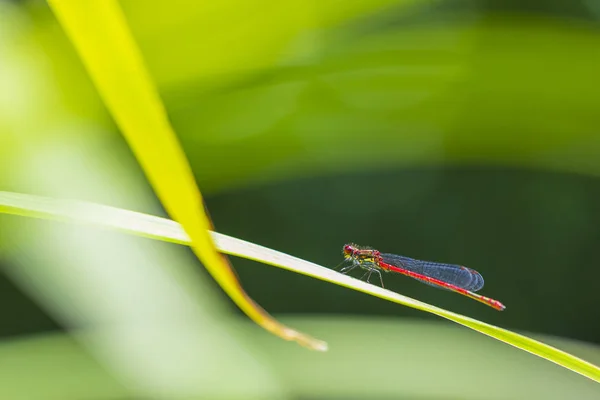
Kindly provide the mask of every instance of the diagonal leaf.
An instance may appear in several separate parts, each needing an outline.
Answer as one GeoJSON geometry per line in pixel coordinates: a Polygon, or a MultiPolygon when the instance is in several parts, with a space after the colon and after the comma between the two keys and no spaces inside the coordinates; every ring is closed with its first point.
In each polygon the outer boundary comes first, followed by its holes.
{"type": "MultiPolygon", "coordinates": [[[[416,300],[367,283],[310,262],[242,240],[214,232],[212,236],[220,252],[261,262],[346,287],[419,310],[429,312],[457,323],[494,338],[571,370],[600,383],[600,368],[575,356],[525,336],[464,316],[416,300]]],[[[190,245],[191,241],[183,229],[177,222],[162,218],[101,205],[76,201],[54,199],[15,193],[0,192],[0,212],[5,213],[39,218],[90,224],[121,231],[140,236],[186,245],[190,245]]]]}
{"type": "Polygon", "coordinates": [[[312,349],[325,350],[327,344],[280,324],[258,305],[244,292],[226,258],[217,251],[209,234],[212,224],[204,209],[202,198],[184,153],[169,122],[163,105],[146,68],[120,8],[116,0],[107,0],[96,2],[83,2],[79,0],[49,0],[49,4],[74,45],[100,94],[144,170],[158,197],[171,217],[180,223],[191,240],[191,248],[223,289],[250,318],[267,330],[287,340],[293,340],[312,349]]]}

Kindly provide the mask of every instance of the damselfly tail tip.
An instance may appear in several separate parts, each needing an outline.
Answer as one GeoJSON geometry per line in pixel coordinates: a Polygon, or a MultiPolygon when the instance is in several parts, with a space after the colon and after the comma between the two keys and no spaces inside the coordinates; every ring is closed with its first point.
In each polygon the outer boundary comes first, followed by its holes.
{"type": "Polygon", "coordinates": [[[506,308],[506,306],[500,302],[496,300],[493,300],[491,303],[492,307],[499,311],[504,311],[506,308]]]}

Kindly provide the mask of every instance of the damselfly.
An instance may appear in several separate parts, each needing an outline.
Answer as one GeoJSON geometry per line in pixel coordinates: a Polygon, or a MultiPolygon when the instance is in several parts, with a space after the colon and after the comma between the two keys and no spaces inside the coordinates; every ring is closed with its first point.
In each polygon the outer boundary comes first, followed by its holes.
{"type": "Polygon", "coordinates": [[[373,273],[379,275],[381,286],[384,287],[381,271],[399,273],[418,280],[426,284],[458,293],[483,303],[501,312],[506,307],[499,301],[474,293],[484,287],[484,279],[477,271],[463,266],[457,265],[418,260],[403,256],[393,254],[381,253],[377,250],[367,247],[363,247],[353,244],[348,244],[343,247],[343,252],[345,260],[342,264],[347,264],[339,272],[346,273],[358,267],[366,271],[361,279],[367,278],[367,283],[373,273]]]}

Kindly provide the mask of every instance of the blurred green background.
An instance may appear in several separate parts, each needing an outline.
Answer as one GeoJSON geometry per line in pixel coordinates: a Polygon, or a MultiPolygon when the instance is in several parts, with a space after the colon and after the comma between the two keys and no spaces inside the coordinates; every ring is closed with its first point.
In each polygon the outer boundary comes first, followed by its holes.
{"type": "MultiPolygon", "coordinates": [[[[383,276],[388,289],[506,328],[600,344],[598,244],[600,240],[600,5],[591,0],[422,0],[300,1],[236,0],[213,2],[123,0],[121,5],[160,91],[173,124],[189,158],[218,231],[331,267],[341,261],[341,246],[349,241],[417,258],[463,264],[480,271],[487,282],[481,293],[502,301],[508,308],[502,314],[453,293],[436,290],[402,277],[383,276]]],[[[158,206],[123,139],[109,117],[75,53],[44,1],[1,1],[0,6],[0,185],[6,190],[83,199],[157,214],[158,206]],[[48,166],[61,159],[69,171],[117,168],[98,181],[82,174],[84,185],[48,166]],[[71,164],[58,149],[66,144],[88,149],[71,164]],[[40,162],[34,172],[22,172],[32,159],[40,162]]],[[[377,342],[381,327],[365,328],[369,324],[414,325],[434,343],[446,340],[440,332],[450,328],[432,316],[340,287],[245,260],[232,260],[246,291],[269,312],[317,320],[354,321],[354,327],[331,328],[331,334],[360,329],[362,344],[377,342]]],[[[0,336],[4,341],[63,329],[64,323],[8,273],[0,278],[0,336]]],[[[14,256],[11,226],[34,223],[4,215],[0,220],[4,271],[27,267],[26,257],[14,256]]],[[[494,395],[453,392],[447,398],[503,398],[501,384],[494,395]]],[[[303,361],[288,359],[284,349],[274,363],[299,368],[303,361]]],[[[325,390],[302,398],[351,398],[325,390]]],[[[417,393],[405,398],[446,398],[448,392],[417,393]]],[[[392,337],[387,346],[374,345],[391,354],[399,351],[392,337]]],[[[200,275],[205,273],[187,250],[181,250],[200,275]]],[[[575,375],[575,381],[597,395],[600,391],[575,375]]],[[[598,354],[586,349],[576,354],[591,360],[598,354]]],[[[497,344],[488,361],[507,349],[497,344]]],[[[545,398],[534,390],[522,398],[545,398]]],[[[406,362],[401,351],[394,362],[406,362]]]]}

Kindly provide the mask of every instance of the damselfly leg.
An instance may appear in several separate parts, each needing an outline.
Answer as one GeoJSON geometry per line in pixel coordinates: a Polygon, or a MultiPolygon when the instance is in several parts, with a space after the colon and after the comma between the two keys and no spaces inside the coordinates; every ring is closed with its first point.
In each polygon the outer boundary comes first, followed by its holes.
{"type": "Polygon", "coordinates": [[[367,272],[361,277],[361,279],[362,281],[365,277],[366,275],[366,280],[369,284],[370,282],[370,278],[372,274],[373,273],[377,273],[379,276],[382,289],[383,288],[385,288],[383,282],[381,273],[378,269],[374,268],[368,268],[367,272]]]}

